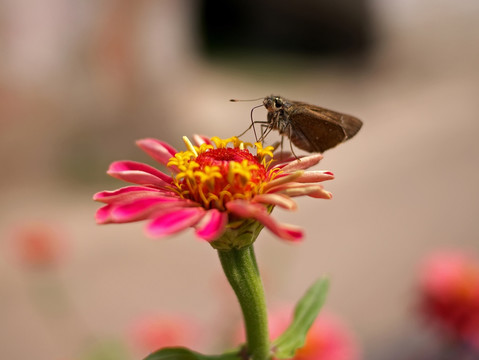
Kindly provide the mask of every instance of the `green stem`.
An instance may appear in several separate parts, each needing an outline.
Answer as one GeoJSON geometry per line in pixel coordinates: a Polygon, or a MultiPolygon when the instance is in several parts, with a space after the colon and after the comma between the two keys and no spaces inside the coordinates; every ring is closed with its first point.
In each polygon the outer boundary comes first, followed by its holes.
{"type": "Polygon", "coordinates": [[[270,344],[269,340],[267,316],[266,305],[263,287],[257,265],[253,247],[251,244],[240,249],[222,250],[218,250],[218,254],[225,274],[235,293],[242,309],[245,324],[248,352],[251,356],[253,360],[267,360],[271,358],[270,344]]]}

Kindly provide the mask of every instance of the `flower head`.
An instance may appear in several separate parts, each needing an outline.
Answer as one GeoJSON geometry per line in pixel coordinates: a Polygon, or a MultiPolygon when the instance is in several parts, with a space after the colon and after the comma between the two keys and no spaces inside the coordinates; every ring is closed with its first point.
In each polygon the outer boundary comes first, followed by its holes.
{"type": "Polygon", "coordinates": [[[157,169],[146,164],[130,161],[120,161],[112,163],[108,171],[109,175],[134,184],[117,190],[100,192],[94,195],[94,200],[107,204],[97,211],[96,220],[101,224],[148,220],[146,231],[148,235],[157,238],[176,233],[188,227],[195,227],[197,236],[210,242],[216,248],[242,247],[253,241],[264,225],[281,239],[296,241],[303,237],[302,229],[291,225],[278,223],[269,215],[276,205],[289,210],[297,209],[293,197],[304,195],[316,198],[330,199],[331,195],[318,182],[333,179],[333,173],[326,171],[304,171],[320,161],[323,156],[316,154],[298,159],[275,160],[272,147],[263,148],[262,143],[251,144],[243,142],[237,138],[224,139],[195,136],[195,146],[184,136],[187,151],[178,151],[162,141],[149,138],[137,141],[137,145],[159,163],[168,167],[172,175],[168,175],[157,169]],[[256,148],[255,154],[247,148],[256,148]]]}
{"type": "Polygon", "coordinates": [[[322,313],[313,324],[308,333],[305,344],[302,348],[298,349],[293,360],[356,360],[360,359],[360,351],[354,336],[344,323],[334,316],[327,313],[322,313]]]}
{"type": "Polygon", "coordinates": [[[455,251],[441,251],[432,254],[424,261],[420,275],[420,283],[421,309],[426,318],[436,325],[449,336],[469,343],[479,350],[479,261],[467,254],[455,251]]]}
{"type": "MultiPolygon", "coordinates": [[[[357,360],[361,358],[360,353],[360,348],[354,335],[345,323],[338,317],[330,312],[322,311],[309,330],[306,339],[304,346],[297,350],[292,360],[357,360]]],[[[269,317],[269,329],[271,340],[279,337],[287,328],[291,322],[292,314],[289,308],[273,311],[269,317]]],[[[240,328],[241,332],[236,333],[236,342],[244,342],[244,330],[240,328]]]]}
{"type": "Polygon", "coordinates": [[[131,335],[132,345],[144,355],[152,352],[164,347],[172,347],[187,346],[192,347],[199,344],[201,336],[200,330],[195,320],[189,317],[177,315],[151,315],[137,319],[131,328],[131,335]]]}
{"type": "Polygon", "coordinates": [[[13,236],[13,243],[17,256],[23,265],[33,268],[49,268],[57,265],[62,261],[64,257],[66,241],[63,232],[58,225],[37,221],[26,224],[23,224],[15,229],[13,236]]]}

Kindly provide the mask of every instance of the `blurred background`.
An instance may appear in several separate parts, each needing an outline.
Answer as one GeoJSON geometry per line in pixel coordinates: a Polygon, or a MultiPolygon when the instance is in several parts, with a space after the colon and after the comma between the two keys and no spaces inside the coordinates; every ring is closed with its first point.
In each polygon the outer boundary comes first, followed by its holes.
{"type": "MultiPolygon", "coordinates": [[[[416,310],[418,265],[432,250],[450,248],[477,254],[479,242],[479,142],[475,139],[479,131],[479,2],[472,0],[341,0],[262,1],[112,0],[85,2],[69,0],[0,0],[0,161],[2,165],[0,221],[0,359],[78,359],[93,346],[114,348],[118,355],[95,355],[97,359],[135,359],[146,354],[133,344],[135,323],[144,317],[177,314],[189,324],[200,324],[202,337],[188,343],[197,350],[221,352],[228,343],[226,335],[240,319],[237,305],[223,277],[216,254],[209,245],[195,239],[192,231],[158,242],[144,237],[141,224],[96,226],[93,216],[99,206],[90,199],[95,192],[125,185],[104,174],[110,162],[123,159],[154,163],[133,144],[141,137],[156,137],[182,149],[181,136],[195,133],[224,137],[240,134],[250,123],[250,109],[261,102],[229,103],[229,98],[250,99],[276,94],[358,116],[365,125],[355,138],[326,153],[318,168],[332,170],[337,178],[325,186],[335,197],[329,202],[300,199],[297,213],[274,211],[279,220],[305,227],[307,238],[300,246],[285,244],[265,230],[255,244],[270,306],[294,303],[317,277],[326,274],[333,280],[326,307],[340,316],[355,335],[364,359],[416,359],[416,354],[429,354],[439,346],[437,334],[422,321],[416,310]]],[[[265,108],[254,112],[256,120],[265,120],[265,108]]],[[[280,137],[272,133],[267,140],[272,143],[280,137]]],[[[245,139],[254,140],[251,131],[245,139]]]]}

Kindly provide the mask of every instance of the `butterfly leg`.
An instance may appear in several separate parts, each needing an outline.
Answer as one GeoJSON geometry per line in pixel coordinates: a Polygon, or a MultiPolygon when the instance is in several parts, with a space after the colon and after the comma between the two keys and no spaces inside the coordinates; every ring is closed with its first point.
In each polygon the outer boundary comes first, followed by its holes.
{"type": "Polygon", "coordinates": [[[266,137],[272,130],[272,129],[268,122],[265,122],[261,124],[261,136],[259,140],[259,141],[263,142],[266,137]]]}
{"type": "MultiPolygon", "coordinates": [[[[252,123],[248,128],[239,135],[236,137],[240,138],[241,137],[247,132],[254,126],[254,123],[252,123]]],[[[256,138],[256,134],[255,132],[255,136],[256,138]]]]}
{"type": "Polygon", "coordinates": [[[256,132],[256,130],[254,126],[256,124],[261,124],[262,128],[264,126],[263,124],[267,124],[267,121],[253,121],[249,127],[239,135],[237,136],[238,138],[242,136],[246,133],[247,133],[252,127],[254,132],[255,138],[256,141],[260,141],[261,139],[262,138],[258,139],[256,132]]]}
{"type": "Polygon", "coordinates": [[[290,149],[293,156],[299,161],[301,161],[300,159],[295,153],[293,149],[292,143],[291,139],[293,131],[292,126],[289,126],[289,135],[290,149]]]}

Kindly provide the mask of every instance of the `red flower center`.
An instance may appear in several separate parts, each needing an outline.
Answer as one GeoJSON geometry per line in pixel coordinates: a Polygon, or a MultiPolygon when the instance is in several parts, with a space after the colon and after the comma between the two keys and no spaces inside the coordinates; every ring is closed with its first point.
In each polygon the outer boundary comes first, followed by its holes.
{"type": "Polygon", "coordinates": [[[212,149],[198,155],[198,157],[194,160],[200,165],[199,169],[203,169],[207,166],[218,166],[223,174],[224,176],[228,171],[229,167],[228,163],[233,161],[241,164],[246,159],[249,165],[257,165],[258,168],[251,180],[257,179],[258,180],[262,180],[265,178],[266,170],[262,164],[258,161],[257,157],[252,154],[247,150],[243,150],[236,148],[220,148],[218,149],[212,149]]]}
{"type": "Polygon", "coordinates": [[[209,208],[214,207],[223,210],[225,209],[225,203],[234,199],[250,199],[260,192],[263,184],[268,180],[269,176],[265,166],[258,160],[257,156],[251,154],[248,150],[237,148],[218,148],[214,149],[209,149],[201,153],[195,158],[189,161],[190,170],[182,173],[181,178],[177,179],[181,192],[182,196],[203,204],[204,208],[209,208]]]}

